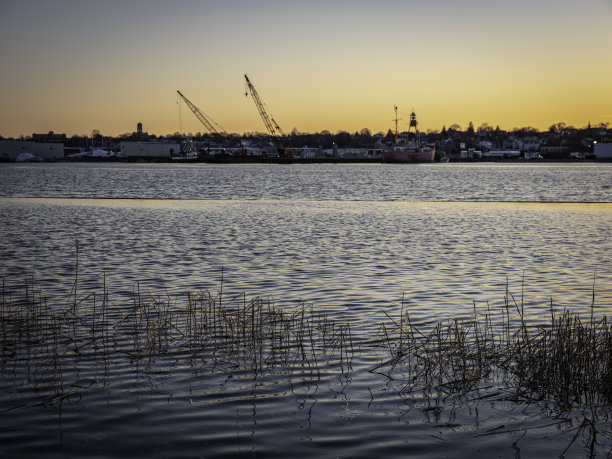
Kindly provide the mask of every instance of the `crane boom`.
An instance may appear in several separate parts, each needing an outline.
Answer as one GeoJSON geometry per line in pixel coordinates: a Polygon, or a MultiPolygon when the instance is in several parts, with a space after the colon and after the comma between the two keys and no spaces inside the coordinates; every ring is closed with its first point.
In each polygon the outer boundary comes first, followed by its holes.
{"type": "Polygon", "coordinates": [[[261,100],[255,88],[251,82],[246,74],[244,76],[249,90],[255,103],[261,117],[269,133],[273,136],[277,135],[277,130],[281,137],[285,135],[274,119],[266,112],[264,105],[261,100]]]}
{"type": "Polygon", "coordinates": [[[213,134],[220,134],[220,132],[214,127],[212,123],[216,125],[224,132],[226,131],[217,123],[210,119],[203,113],[190,101],[178,90],[177,91],[178,95],[182,98],[194,114],[207,129],[213,134]]]}

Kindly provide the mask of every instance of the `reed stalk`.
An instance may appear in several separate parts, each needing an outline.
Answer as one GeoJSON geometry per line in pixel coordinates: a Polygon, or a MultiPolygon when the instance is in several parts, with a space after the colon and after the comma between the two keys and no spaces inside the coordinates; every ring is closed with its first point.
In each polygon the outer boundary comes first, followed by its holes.
{"type": "MultiPolygon", "coordinates": [[[[50,306],[35,282],[26,276],[19,290],[23,293],[13,297],[3,277],[0,297],[1,362],[26,362],[31,380],[35,382],[50,373],[56,378],[58,395],[71,385],[64,380],[66,365],[78,363],[78,357],[92,350],[103,352],[106,367],[124,351],[131,358],[152,364],[156,357],[175,355],[179,358],[203,356],[216,363],[227,362],[235,368],[251,368],[257,376],[281,366],[292,370],[302,368],[315,380],[331,370],[343,375],[352,370],[352,359],[357,352],[350,323],[337,323],[326,313],[303,303],[293,308],[278,308],[272,300],[256,297],[248,301],[244,293],[233,297],[223,291],[223,269],[219,293],[185,291],[183,306],[172,306],[170,298],[164,299],[142,292],[139,281],[134,286],[131,303],[123,307],[112,306],[106,275],[102,279],[102,293],[81,291],[77,268],[70,302],[66,309],[50,306]],[[129,350],[120,346],[128,342],[129,350]]],[[[523,287],[518,302],[506,285],[503,306],[494,314],[488,302],[480,311],[475,301],[471,317],[440,322],[431,328],[420,330],[413,324],[403,295],[397,316],[384,313],[388,319],[377,325],[379,331],[370,341],[372,346],[380,346],[382,363],[373,370],[399,380],[404,373],[408,385],[432,392],[461,395],[493,382],[513,390],[517,398],[536,402],[544,401],[564,410],[585,406],[598,406],[612,402],[612,331],[607,317],[595,318],[595,292],[587,319],[567,311],[557,315],[551,299],[548,323],[527,323],[523,287]]],[[[75,261],[78,267],[78,241],[75,261]]]]}

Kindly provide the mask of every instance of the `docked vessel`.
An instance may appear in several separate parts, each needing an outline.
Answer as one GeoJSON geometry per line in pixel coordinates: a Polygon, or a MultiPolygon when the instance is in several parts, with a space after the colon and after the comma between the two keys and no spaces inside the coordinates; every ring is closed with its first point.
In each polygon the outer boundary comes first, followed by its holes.
{"type": "Polygon", "coordinates": [[[402,141],[398,141],[398,130],[397,125],[398,121],[397,112],[397,106],[394,106],[395,114],[395,140],[392,148],[387,150],[383,150],[381,154],[384,161],[389,162],[433,162],[435,155],[435,148],[421,145],[419,136],[418,125],[414,111],[410,114],[410,122],[408,134],[408,139],[402,141]],[[410,129],[414,129],[413,139],[410,139],[410,129]]]}

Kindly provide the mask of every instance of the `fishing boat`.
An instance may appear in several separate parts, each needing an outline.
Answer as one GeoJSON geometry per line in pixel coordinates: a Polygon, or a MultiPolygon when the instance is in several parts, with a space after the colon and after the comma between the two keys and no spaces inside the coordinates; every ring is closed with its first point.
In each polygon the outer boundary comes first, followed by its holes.
{"type": "Polygon", "coordinates": [[[398,142],[398,127],[397,106],[394,106],[395,114],[395,137],[393,147],[390,149],[382,151],[382,160],[388,162],[433,162],[435,155],[435,148],[421,145],[416,116],[413,110],[410,116],[410,121],[408,135],[409,139],[398,142]],[[410,140],[410,135],[411,129],[414,129],[413,138],[410,140]]]}

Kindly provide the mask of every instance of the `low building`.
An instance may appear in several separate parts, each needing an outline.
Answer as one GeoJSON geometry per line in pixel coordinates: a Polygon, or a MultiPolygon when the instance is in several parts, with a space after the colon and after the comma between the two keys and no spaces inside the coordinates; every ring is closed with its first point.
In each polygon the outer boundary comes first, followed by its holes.
{"type": "Polygon", "coordinates": [[[567,146],[558,146],[541,146],[540,153],[544,158],[549,157],[554,158],[567,157],[569,154],[569,150],[567,146]]]}
{"type": "Polygon", "coordinates": [[[594,154],[596,159],[612,159],[612,143],[598,143],[594,144],[594,154]]]}
{"type": "Polygon", "coordinates": [[[524,153],[531,152],[529,153],[533,153],[535,152],[539,153],[541,147],[541,143],[537,140],[536,139],[528,138],[529,139],[524,139],[518,142],[518,149],[524,153]]]}
{"type": "Polygon", "coordinates": [[[8,140],[0,140],[0,160],[9,161],[14,161],[18,159],[20,155],[27,153],[41,159],[46,161],[64,159],[64,143],[41,143],[30,141],[8,140]]]}
{"type": "Polygon", "coordinates": [[[60,134],[50,131],[45,134],[38,134],[36,133],[32,134],[32,139],[36,142],[66,142],[67,138],[65,133],[60,134]]]}
{"type": "Polygon", "coordinates": [[[524,151],[523,154],[523,158],[527,160],[536,159],[543,159],[543,158],[539,153],[538,151],[524,151]]]}
{"type": "Polygon", "coordinates": [[[317,157],[318,152],[318,148],[308,147],[298,147],[296,148],[292,148],[292,149],[294,153],[295,157],[305,159],[313,159],[317,157]]]}
{"type": "Polygon", "coordinates": [[[482,156],[483,158],[496,159],[518,159],[522,153],[518,150],[491,150],[483,153],[482,156]]]}
{"type": "Polygon", "coordinates": [[[465,160],[469,160],[480,159],[484,156],[481,150],[477,150],[474,148],[469,148],[466,150],[461,150],[459,154],[459,159],[465,160]]]}
{"type": "Polygon", "coordinates": [[[145,158],[170,158],[180,153],[181,149],[180,144],[167,142],[121,142],[120,147],[121,157],[134,158],[140,157],[145,158]]]}

